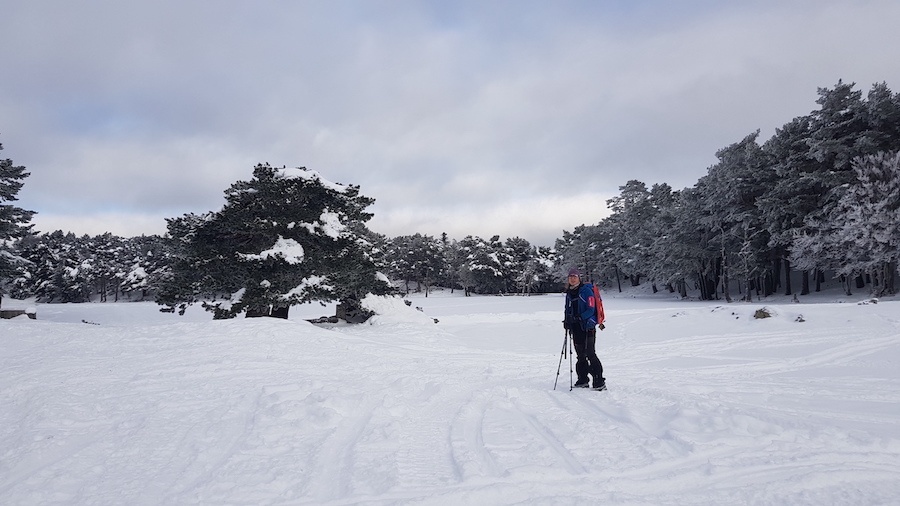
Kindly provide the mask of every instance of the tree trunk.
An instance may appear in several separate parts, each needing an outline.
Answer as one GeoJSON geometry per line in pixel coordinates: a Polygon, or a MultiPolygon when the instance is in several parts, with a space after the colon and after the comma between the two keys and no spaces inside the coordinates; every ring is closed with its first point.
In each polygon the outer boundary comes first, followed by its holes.
{"type": "Polygon", "coordinates": [[[719,278],[721,286],[721,291],[725,299],[728,303],[732,302],[728,285],[729,283],[727,271],[728,273],[727,262],[724,256],[718,259],[718,264],[719,278]]]}
{"type": "Polygon", "coordinates": [[[698,272],[699,285],[700,293],[700,300],[709,300],[707,297],[707,293],[706,289],[707,285],[706,281],[702,273],[698,272]]]}
{"type": "Polygon", "coordinates": [[[290,306],[286,306],[282,307],[274,307],[269,315],[271,317],[284,319],[288,319],[288,315],[290,306]]]}
{"type": "Polygon", "coordinates": [[[255,318],[269,316],[271,310],[267,307],[248,307],[245,313],[245,318],[255,318]]]}
{"type": "Polygon", "coordinates": [[[713,300],[717,297],[716,288],[716,282],[715,278],[706,275],[701,272],[699,274],[698,272],[701,295],[701,300],[713,300]]]}
{"type": "Polygon", "coordinates": [[[880,297],[894,294],[894,262],[881,262],[878,266],[874,268],[872,273],[873,287],[873,296],[880,297]]]}
{"type": "Polygon", "coordinates": [[[355,300],[344,300],[336,305],[336,316],[350,323],[361,323],[367,320],[372,314],[361,307],[359,301],[355,300]]]}
{"type": "MultiPolygon", "coordinates": [[[[792,289],[791,274],[791,266],[790,262],[788,258],[783,259],[785,282],[785,295],[793,295],[792,289]]],[[[807,284],[808,282],[808,274],[807,276],[807,284]]]]}
{"type": "MultiPolygon", "coordinates": [[[[772,268],[769,277],[766,281],[766,294],[767,296],[775,293],[780,286],[782,263],[781,257],[777,257],[772,260],[772,268]]],[[[787,288],[788,292],[790,289],[790,285],[788,282],[787,288]]],[[[786,294],[790,296],[790,293],[786,294]]],[[[787,265],[785,267],[787,270],[787,265]]]]}
{"type": "Polygon", "coordinates": [[[897,262],[893,261],[885,264],[884,268],[886,268],[884,282],[885,280],[885,286],[887,286],[887,291],[888,295],[895,295],[897,291],[894,284],[894,273],[897,272],[897,262]]]}

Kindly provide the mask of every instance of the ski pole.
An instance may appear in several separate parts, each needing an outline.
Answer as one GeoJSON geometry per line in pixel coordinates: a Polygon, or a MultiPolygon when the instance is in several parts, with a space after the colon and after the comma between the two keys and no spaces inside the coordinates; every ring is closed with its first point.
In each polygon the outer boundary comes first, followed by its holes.
{"type": "Polygon", "coordinates": [[[554,384],[554,390],[556,389],[561,369],[561,364],[566,353],[567,340],[567,332],[564,328],[564,338],[560,357],[558,367],[556,378],[554,384]]]}
{"type": "Polygon", "coordinates": [[[572,391],[574,387],[573,376],[574,367],[573,366],[573,356],[574,352],[573,345],[573,339],[567,339],[569,343],[569,351],[570,373],[570,391],[572,391]]]}

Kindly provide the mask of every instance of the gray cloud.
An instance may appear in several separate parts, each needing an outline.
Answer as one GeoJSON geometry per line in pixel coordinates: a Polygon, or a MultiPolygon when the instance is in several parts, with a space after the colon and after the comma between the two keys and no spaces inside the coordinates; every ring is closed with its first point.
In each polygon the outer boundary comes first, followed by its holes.
{"type": "Polygon", "coordinates": [[[0,84],[0,138],[7,156],[31,171],[19,203],[39,212],[34,221],[42,231],[62,228],[85,234],[109,231],[125,235],[163,232],[163,218],[221,207],[223,190],[234,181],[248,178],[255,162],[311,167],[334,181],[361,185],[363,193],[377,199],[373,229],[391,235],[415,233],[520,236],[544,245],[578,224],[599,220],[605,213],[603,202],[629,179],[668,183],[677,188],[692,185],[715,160],[715,151],[760,128],[764,139],[790,119],[815,109],[816,88],[854,80],[863,91],[879,80],[900,91],[900,37],[891,23],[900,17],[900,4],[891,1],[671,2],[631,2],[297,2],[5,2],[0,23],[0,57],[5,72],[0,84]]]}

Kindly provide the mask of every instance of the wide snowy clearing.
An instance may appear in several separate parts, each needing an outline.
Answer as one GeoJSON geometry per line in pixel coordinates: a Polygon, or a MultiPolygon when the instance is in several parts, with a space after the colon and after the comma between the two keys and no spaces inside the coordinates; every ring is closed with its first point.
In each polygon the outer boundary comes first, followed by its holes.
{"type": "MultiPolygon", "coordinates": [[[[795,304],[786,296],[750,303],[679,301],[668,295],[604,295],[608,327],[597,339],[610,391],[570,390],[569,362],[563,359],[562,296],[465,297],[440,291],[429,297],[411,295],[412,308],[399,301],[374,300],[382,314],[363,325],[316,326],[304,320],[334,312],[316,305],[291,310],[291,320],[249,319],[214,321],[198,307],[181,316],[159,313],[154,303],[36,305],[38,319],[0,320],[0,503],[7,505],[72,504],[432,504],[436,505],[583,504],[711,505],[740,504],[874,505],[900,503],[900,300],[830,294],[811,296],[795,304]],[[764,307],[770,318],[753,318],[764,307]]],[[[4,308],[27,303],[4,299],[4,308]]]]}

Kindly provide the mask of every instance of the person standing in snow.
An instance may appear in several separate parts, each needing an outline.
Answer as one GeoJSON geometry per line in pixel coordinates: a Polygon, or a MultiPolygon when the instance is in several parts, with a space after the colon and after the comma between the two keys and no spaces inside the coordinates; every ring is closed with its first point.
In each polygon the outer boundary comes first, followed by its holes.
{"type": "Polygon", "coordinates": [[[602,364],[595,352],[597,319],[596,305],[601,303],[595,299],[593,287],[582,282],[580,272],[576,269],[571,269],[568,273],[565,302],[565,312],[564,327],[571,334],[577,359],[575,368],[577,376],[577,380],[573,387],[584,388],[589,388],[589,373],[593,378],[593,389],[598,390],[606,390],[602,364]]]}

